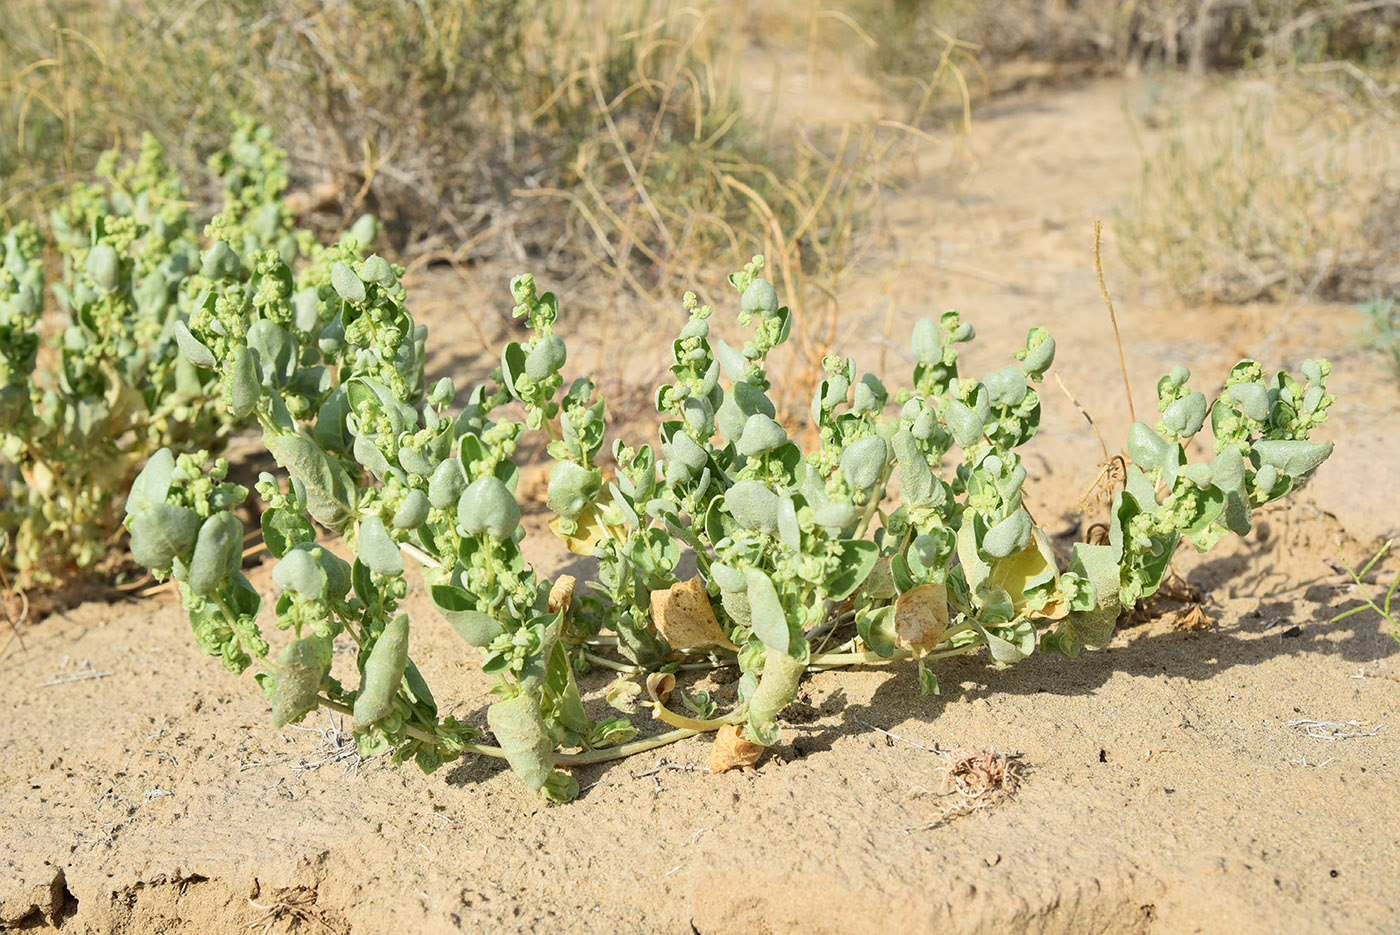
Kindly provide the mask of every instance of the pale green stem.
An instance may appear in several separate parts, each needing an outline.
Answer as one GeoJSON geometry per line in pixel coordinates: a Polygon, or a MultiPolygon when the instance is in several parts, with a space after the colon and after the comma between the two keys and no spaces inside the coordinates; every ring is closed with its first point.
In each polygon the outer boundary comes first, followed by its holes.
{"type": "Polygon", "coordinates": [[[585,650],[581,650],[582,657],[592,664],[616,671],[629,674],[636,674],[647,670],[639,666],[614,661],[585,650]]]}
{"type": "Polygon", "coordinates": [[[400,550],[411,557],[418,562],[423,565],[437,569],[441,569],[444,567],[441,562],[426,553],[413,544],[408,542],[400,543],[400,550]]]}
{"type": "Polygon", "coordinates": [[[742,706],[729,714],[718,718],[706,719],[696,719],[671,711],[659,702],[651,702],[653,716],[674,727],[696,731],[709,731],[716,730],[727,724],[738,724],[747,718],[747,708],[742,706]]]}
{"type": "MultiPolygon", "coordinates": [[[[873,652],[828,653],[810,657],[807,669],[823,669],[856,664],[880,664],[914,657],[913,651],[908,649],[896,649],[891,656],[885,657],[873,652]]],[[[924,661],[939,659],[963,654],[981,647],[983,643],[979,642],[939,652],[930,653],[923,657],[924,661]]]]}

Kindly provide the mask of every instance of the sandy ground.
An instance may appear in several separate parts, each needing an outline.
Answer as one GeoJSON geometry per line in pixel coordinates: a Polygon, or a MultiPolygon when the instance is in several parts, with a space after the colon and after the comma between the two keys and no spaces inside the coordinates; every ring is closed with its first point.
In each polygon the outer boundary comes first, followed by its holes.
{"type": "MultiPolygon", "coordinates": [[[[1342,306],[1183,308],[1150,283],[1133,284],[1112,251],[1112,218],[1137,173],[1138,155],[1123,115],[1139,90],[1130,82],[1108,81],[1005,98],[982,109],[968,146],[980,169],[969,181],[939,172],[946,154],[929,152],[908,189],[885,203],[889,231],[842,285],[842,324],[862,365],[885,363],[895,384],[907,366],[877,338],[892,312],[897,336],[917,317],[957,305],[980,330],[967,372],[996,367],[1032,324],[1047,324],[1059,339],[1058,371],[1116,448],[1129,413],[1090,254],[1093,219],[1110,221],[1105,259],[1138,410],[1151,409],[1153,383],[1172,363],[1187,363],[1205,384],[1243,355],[1294,368],[1308,355],[1329,356],[1340,401],[1322,434],[1339,448],[1311,485],[1242,542],[1226,543],[1205,560],[1183,552],[1176,563],[1217,625],[1187,631],[1174,612],[1122,629],[1111,648],[1070,661],[1043,655],[1002,671],[973,656],[940,667],[941,697],[919,698],[912,668],[822,672],[785,716],[784,740],[755,772],[707,775],[708,744],[694,739],[636,759],[579,770],[584,795],[568,808],[545,807],[491,760],[456,763],[431,776],[347,757],[340,722],[322,716],[299,729],[273,730],[262,695],[200,656],[170,595],[122,605],[88,604],[29,629],[0,665],[0,927],[110,933],[559,931],[564,932],[906,932],[974,933],[1393,932],[1399,930],[1400,647],[1370,614],[1327,622],[1356,598],[1335,560],[1339,541],[1353,559],[1398,530],[1400,391],[1352,340],[1357,314],[1342,306]],[[1020,791],[996,809],[939,822],[955,798],[944,794],[946,750],[983,745],[1016,754],[1020,791]],[[1305,720],[1345,725],[1346,739],[1310,737],[1305,720]]],[[[1098,472],[1099,441],[1053,380],[1046,383],[1044,429],[1029,451],[1035,515],[1072,536],[1079,493],[1098,472]]],[[[422,316],[454,348],[431,362],[437,372],[480,373],[477,325],[453,305],[488,288],[500,296],[506,272],[482,269],[473,283],[430,271],[414,286],[422,316]]],[[[487,683],[449,627],[436,623],[419,593],[415,656],[439,698],[460,699],[452,714],[483,723],[487,683]]],[[[602,320],[577,326],[575,366],[602,360],[621,383],[648,366],[629,331],[602,320]]],[[[565,564],[531,518],[546,571],[565,564]]],[[[500,340],[499,316],[476,316],[489,341],[500,340]]]]}

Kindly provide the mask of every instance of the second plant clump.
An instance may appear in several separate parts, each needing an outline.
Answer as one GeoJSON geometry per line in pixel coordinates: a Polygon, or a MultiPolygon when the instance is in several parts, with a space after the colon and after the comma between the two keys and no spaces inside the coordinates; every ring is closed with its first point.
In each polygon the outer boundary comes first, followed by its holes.
{"type": "MultiPolygon", "coordinates": [[[[610,443],[610,474],[604,474],[604,404],[586,376],[566,382],[556,298],[523,275],[512,282],[515,312],[533,332],[528,342],[508,344],[490,382],[460,396],[449,378],[426,385],[423,366],[428,333],[408,312],[398,270],[380,257],[332,256],[302,290],[275,249],[242,254],[220,241],[203,258],[209,285],[175,333],[190,364],[217,378],[232,418],[254,417],[285,478],[261,475],[262,532],[276,563],[276,624],[294,637],[274,658],[257,624],[263,598],[241,573],[242,527],[230,511],[248,492],[226,480],[227,464],[161,450],[138,478],[126,507],[134,554],[157,574],[175,577],[198,643],[236,673],[254,667],[280,727],[323,707],[354,715],[360,754],[387,752],[431,770],[466,753],[503,757],[529,787],[558,802],[575,796],[578,784],[558,767],[608,760],[723,727],[728,743],[776,744],[781,713],[805,673],[839,665],[913,659],[922,690],[938,691],[933,661],[986,648],[995,664],[1009,665],[1047,648],[1071,657],[1109,641],[1117,618],[1158,588],[1181,539],[1204,551],[1225,535],[1249,532],[1253,509],[1284,496],[1324,462],[1332,448],[1306,440],[1331,405],[1325,361],[1306,361],[1302,381],[1243,360],[1212,403],[1179,366],[1158,383],[1160,422],[1131,426],[1125,486],[1114,495],[1106,543],[1074,545],[1065,568],[1022,501],[1027,472],[1016,451],[1036,433],[1042,409],[1036,387],[1055,356],[1054,339],[1036,327],[1010,363],[978,379],[959,377],[957,347],[975,334],[954,310],[914,327],[912,386],[894,393],[845,357],[829,356],[809,413],[820,444],[805,452],[776,418],[765,363],[793,326],[758,258],[732,277],[748,339],[736,348],[711,333],[712,310],[685,296],[689,320],[671,345],[671,380],[653,394],[662,420],[657,444],[610,443]],[[403,612],[405,561],[417,562],[441,616],[481,653],[498,698],[486,712],[495,746],[439,709],[410,654],[412,627],[403,612]],[[597,581],[542,580],[525,559],[514,453],[527,433],[548,434],[550,528],[576,553],[597,558],[597,581]],[[593,666],[650,674],[650,711],[672,729],[643,739],[625,717],[590,718],[575,677],[593,666]],[[658,687],[668,672],[736,664],[742,671],[735,708],[719,715],[708,697],[684,698],[688,714],[670,709],[658,687]],[[354,640],[359,680],[351,687],[330,674],[336,639],[354,640]],[[1209,420],[1216,445],[1208,460],[1189,461],[1186,444],[1209,420]],[[323,546],[318,526],[354,550],[350,563],[323,546]]],[[[625,711],[638,688],[617,685],[608,698],[625,711]]]]}
{"type": "MultiPolygon", "coordinates": [[[[372,240],[377,221],[362,217],[341,246],[325,248],[307,231],[298,231],[282,195],[287,184],[284,153],[271,143],[267,132],[244,118],[226,150],[211,159],[211,170],[223,186],[222,204],[200,240],[188,192],[153,138],[144,138],[139,157],[122,163],[114,150],[97,167],[102,184],[78,184],[44,229],[28,220],[0,231],[0,582],[49,590],[77,583],[107,554],[113,533],[120,532],[121,497],[151,453],[164,447],[184,451],[221,446],[233,422],[209,371],[180,349],[180,328],[211,282],[251,275],[227,243],[251,258],[268,249],[292,263],[303,258],[302,285],[324,277],[327,262],[372,240]],[[201,254],[202,242],[226,245],[201,254]]],[[[299,323],[319,331],[315,304],[300,290],[294,295],[299,323]]]]}

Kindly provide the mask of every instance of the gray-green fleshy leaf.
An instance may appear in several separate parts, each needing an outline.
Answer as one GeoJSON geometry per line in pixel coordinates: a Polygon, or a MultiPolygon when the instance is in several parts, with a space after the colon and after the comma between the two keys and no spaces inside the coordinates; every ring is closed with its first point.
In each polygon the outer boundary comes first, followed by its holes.
{"type": "Polygon", "coordinates": [[[768,280],[761,278],[755,278],[741,295],[741,310],[748,313],[760,313],[771,314],[776,313],[779,307],[779,299],[775,288],[768,280]]]}
{"type": "Polygon", "coordinates": [[[508,540],[518,528],[521,514],[519,504],[505,483],[492,475],[475,479],[464,491],[458,503],[458,521],[469,534],[477,535],[483,532],[497,542],[508,540]]]}
{"type": "Polygon", "coordinates": [[[202,596],[208,596],[217,591],[227,578],[240,570],[242,564],[243,530],[241,522],[229,512],[220,512],[210,516],[204,521],[199,530],[189,568],[188,584],[191,590],[202,596]]]}
{"type": "Polygon", "coordinates": [[[601,474],[596,470],[589,470],[571,461],[560,461],[552,468],[547,489],[547,502],[551,510],[567,519],[577,519],[598,495],[601,489],[601,474]]]}
{"type": "Polygon", "coordinates": [[[430,595],[435,605],[455,631],[472,646],[485,647],[503,631],[502,625],[490,615],[477,611],[475,599],[463,589],[452,585],[437,585],[430,588],[430,595]]]}
{"type": "Polygon", "coordinates": [[[541,338],[527,355],[525,362],[525,372],[533,381],[540,382],[560,370],[566,362],[566,345],[563,339],[557,335],[551,334],[541,338]]]}
{"type": "Polygon", "coordinates": [[[1298,480],[1307,477],[1329,457],[1333,449],[1332,443],[1318,444],[1300,440],[1280,440],[1262,439],[1254,443],[1253,449],[1263,465],[1271,465],[1281,473],[1298,480]]]}
{"type": "Polygon", "coordinates": [[[911,340],[911,347],[915,357],[920,364],[931,365],[941,361],[943,352],[941,338],[937,322],[929,318],[921,318],[916,323],[912,331],[911,340]]]}
{"type": "Polygon", "coordinates": [[[840,459],[840,466],[845,479],[852,489],[859,491],[867,491],[875,487],[879,481],[886,466],[888,455],[888,446],[884,439],[877,435],[871,435],[857,440],[843,450],[840,459]]]}
{"type": "Polygon", "coordinates": [[[397,575],[402,573],[404,565],[401,552],[386,529],[380,516],[373,515],[366,518],[360,523],[356,545],[357,557],[371,570],[382,575],[397,575]]]}
{"type": "Polygon", "coordinates": [[[240,346],[235,350],[228,379],[229,408],[235,418],[240,420],[251,414],[261,398],[262,388],[259,382],[257,364],[253,351],[248,346],[240,346]]]}
{"type": "Polygon", "coordinates": [[[747,583],[746,593],[751,617],[750,625],[759,639],[771,648],[787,652],[791,637],[788,622],[781,602],[771,579],[760,569],[748,568],[744,571],[747,583]]]}
{"type": "Polygon", "coordinates": [[[130,523],[132,558],[146,568],[163,575],[169,573],[173,559],[177,557],[188,560],[188,553],[194,544],[201,525],[201,517],[191,509],[158,501],[137,513],[130,523]]]}
{"type": "Polygon", "coordinates": [[[357,498],[355,486],[342,466],[308,438],[300,435],[264,435],[265,445],[280,465],[304,486],[308,511],[314,519],[333,531],[339,532],[351,518],[353,504],[357,498]]]}
{"type": "Polygon", "coordinates": [[[984,427],[982,421],[974,410],[958,400],[953,400],[948,403],[944,414],[945,422],[958,445],[964,448],[970,448],[982,440],[984,427]]]}
{"type": "Polygon", "coordinates": [[[1152,471],[1160,467],[1168,449],[1168,443],[1164,440],[1148,425],[1140,421],[1132,423],[1128,435],[1128,454],[1131,461],[1145,471],[1152,471]]]}
{"type": "Polygon", "coordinates": [[[1121,608],[1119,595],[1120,573],[1116,551],[1111,545],[1092,545],[1077,542],[1072,550],[1069,570],[1089,580],[1095,586],[1096,604],[1092,610],[1070,612],[1058,625],[1054,633],[1053,647],[1068,657],[1076,657],[1082,647],[1102,648],[1111,641],[1121,608]]]}
{"type": "Polygon", "coordinates": [[[1185,438],[1195,435],[1203,426],[1207,410],[1206,396],[1199,392],[1193,392],[1171,403],[1163,413],[1163,422],[1168,429],[1180,437],[1185,438]]]}
{"type": "Polygon", "coordinates": [[[408,658],[409,618],[401,614],[387,624],[372,648],[365,666],[364,677],[353,707],[353,715],[358,726],[368,725],[383,719],[393,712],[395,698],[402,683],[408,658]]]}
{"type": "Polygon", "coordinates": [[[738,451],[747,457],[757,457],[775,449],[787,442],[788,436],[782,426],[770,417],[762,413],[753,413],[747,420],[736,446],[738,451]]]}
{"type": "Polygon", "coordinates": [[[161,448],[152,455],[134,481],[126,501],[126,512],[128,516],[138,514],[155,504],[164,502],[168,493],[175,464],[174,456],[170,448],[161,448]]]}
{"type": "Polygon", "coordinates": [[[331,285],[342,300],[356,305],[364,303],[366,296],[365,284],[355,272],[343,261],[337,261],[332,266],[330,272],[331,285]]]}
{"type": "Polygon", "coordinates": [[[312,554],[311,549],[292,549],[275,566],[272,576],[274,583],[285,590],[294,592],[310,600],[321,600],[327,596],[328,578],[324,569],[312,554]]]}
{"type": "Polygon", "coordinates": [[[440,463],[429,478],[428,497],[431,506],[438,509],[447,509],[456,505],[467,485],[467,479],[460,463],[455,458],[449,458],[440,463]]]}
{"type": "Polygon", "coordinates": [[[745,529],[759,530],[772,534],[778,531],[778,496],[770,488],[758,481],[744,480],[735,483],[724,495],[725,506],[738,524],[745,529]]]}
{"type": "Polygon", "coordinates": [[[414,488],[407,493],[393,517],[392,522],[395,528],[407,530],[415,529],[422,525],[426,520],[431,507],[428,497],[422,489],[414,488]]]}
{"type": "Polygon", "coordinates": [[[184,321],[177,321],[173,327],[176,342],[182,352],[190,362],[201,368],[212,369],[216,368],[216,361],[210,349],[197,339],[192,333],[184,321]]]}
{"type": "Polygon", "coordinates": [[[1232,385],[1226,391],[1231,401],[1235,403],[1246,417],[1262,422],[1268,419],[1270,407],[1267,389],[1260,382],[1246,382],[1232,385]]]}
{"type": "Polygon", "coordinates": [[[532,695],[524,694],[493,703],[487,710],[488,724],[512,769],[532,791],[539,792],[546,782],[554,763],[554,742],[545,725],[538,699],[532,695]]]}
{"type": "Polygon", "coordinates": [[[988,554],[997,559],[1004,559],[1021,551],[1030,543],[1032,526],[1030,516],[1024,508],[1020,508],[990,527],[983,537],[982,548],[988,554]]]}
{"type": "Polygon", "coordinates": [[[319,691],[330,667],[332,652],[330,641],[324,638],[312,636],[296,640],[287,646],[278,657],[278,669],[274,678],[272,702],[274,727],[279,729],[287,724],[296,722],[319,707],[319,691]]]}

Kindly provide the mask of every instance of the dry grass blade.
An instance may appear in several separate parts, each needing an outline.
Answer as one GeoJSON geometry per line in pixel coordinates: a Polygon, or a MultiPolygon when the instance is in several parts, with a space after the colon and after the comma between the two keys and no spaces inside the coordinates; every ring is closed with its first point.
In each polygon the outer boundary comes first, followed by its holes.
{"type": "Polygon", "coordinates": [[[1111,320],[1131,419],[1136,422],[1135,408],[1133,402],[1130,381],[1128,377],[1119,328],[1113,304],[1105,283],[1103,272],[1100,247],[1102,228],[1102,220],[1096,220],[1094,228],[1093,253],[1099,288],[1111,320]]]}

